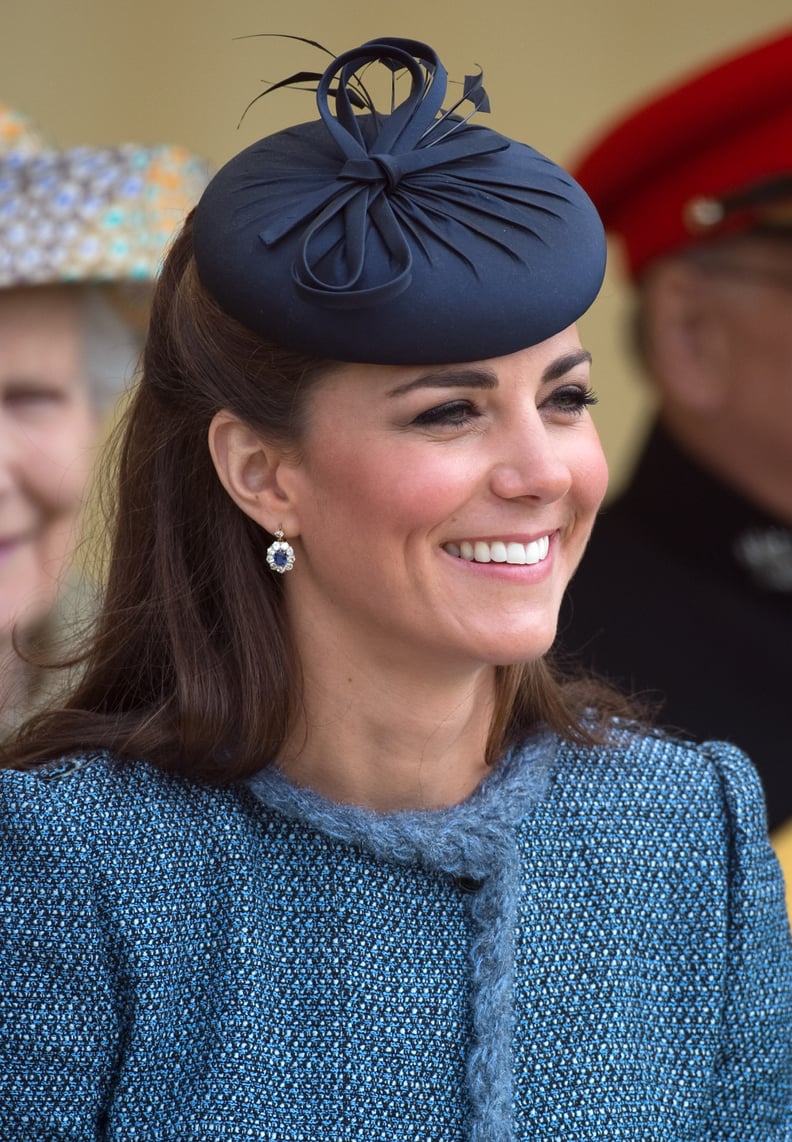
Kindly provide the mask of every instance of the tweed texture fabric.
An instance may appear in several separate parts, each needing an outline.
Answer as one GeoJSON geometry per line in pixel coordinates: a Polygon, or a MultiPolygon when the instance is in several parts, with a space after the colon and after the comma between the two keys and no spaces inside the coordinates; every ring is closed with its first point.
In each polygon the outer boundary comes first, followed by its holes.
{"type": "Polygon", "coordinates": [[[609,748],[579,749],[539,741],[509,756],[466,803],[446,811],[382,816],[324,801],[268,770],[249,783],[216,790],[165,775],[147,764],[86,757],[32,773],[0,774],[0,965],[0,1138],[9,1139],[199,1142],[224,1139],[360,1142],[475,1139],[553,1142],[779,1142],[792,1136],[792,960],[779,871],[766,840],[760,786],[744,756],[729,746],[690,747],[664,738],[626,736],[609,748]]]}

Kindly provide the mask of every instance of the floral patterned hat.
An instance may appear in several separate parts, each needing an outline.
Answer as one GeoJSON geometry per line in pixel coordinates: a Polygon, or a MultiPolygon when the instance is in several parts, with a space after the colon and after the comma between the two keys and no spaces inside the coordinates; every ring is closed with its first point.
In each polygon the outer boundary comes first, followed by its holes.
{"type": "Polygon", "coordinates": [[[146,282],[156,278],[167,243],[197,200],[210,175],[206,164],[182,148],[165,146],[143,147],[131,144],[103,147],[79,147],[65,151],[56,150],[23,116],[0,103],[0,288],[72,282],[146,282]]]}

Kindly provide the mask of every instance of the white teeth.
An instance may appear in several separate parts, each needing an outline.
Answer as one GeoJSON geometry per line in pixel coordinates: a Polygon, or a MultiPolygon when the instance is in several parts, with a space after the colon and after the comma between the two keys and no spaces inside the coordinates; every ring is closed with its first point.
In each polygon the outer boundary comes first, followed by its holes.
{"type": "Polygon", "coordinates": [[[533,565],[546,559],[549,549],[549,536],[545,536],[525,544],[514,542],[493,541],[491,544],[483,541],[461,541],[459,545],[452,543],[445,544],[444,548],[450,554],[461,559],[483,563],[495,562],[516,565],[533,565]]]}
{"type": "Polygon", "coordinates": [[[544,536],[526,545],[525,549],[526,555],[526,564],[534,564],[542,561],[546,558],[549,548],[549,536],[544,536]]]}

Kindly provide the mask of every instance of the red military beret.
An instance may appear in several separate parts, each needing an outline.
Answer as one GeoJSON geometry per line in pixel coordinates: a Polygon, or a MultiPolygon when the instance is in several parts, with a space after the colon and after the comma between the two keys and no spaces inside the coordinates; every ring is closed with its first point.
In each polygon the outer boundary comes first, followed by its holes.
{"type": "Polygon", "coordinates": [[[594,201],[608,230],[623,238],[630,274],[636,279],[653,258],[762,223],[792,225],[792,28],[701,69],[640,105],[601,135],[572,168],[572,173],[594,201]]]}

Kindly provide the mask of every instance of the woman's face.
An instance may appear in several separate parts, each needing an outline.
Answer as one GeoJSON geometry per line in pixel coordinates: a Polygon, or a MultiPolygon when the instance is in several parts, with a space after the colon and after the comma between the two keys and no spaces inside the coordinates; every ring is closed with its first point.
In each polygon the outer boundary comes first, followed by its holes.
{"type": "Polygon", "coordinates": [[[90,446],[94,442],[97,424],[90,402],[83,367],[82,332],[78,299],[68,288],[31,288],[0,292],[0,639],[6,640],[17,621],[22,628],[41,619],[53,606],[60,580],[73,548],[75,525],[90,468],[90,446]]]}
{"type": "Polygon", "coordinates": [[[513,663],[542,655],[553,641],[562,594],[582,554],[607,484],[606,464],[589,412],[589,358],[573,326],[546,341],[503,358],[438,368],[346,365],[318,385],[310,398],[301,454],[280,473],[286,490],[298,507],[297,564],[285,583],[297,634],[356,655],[367,652],[391,662],[473,665],[513,663]]]}

